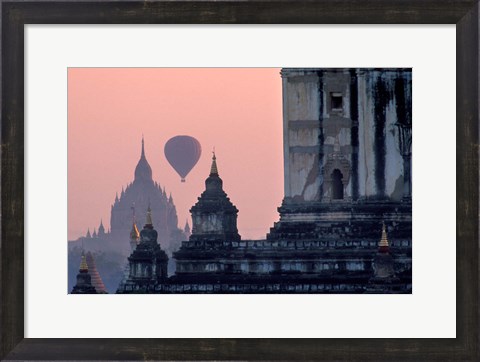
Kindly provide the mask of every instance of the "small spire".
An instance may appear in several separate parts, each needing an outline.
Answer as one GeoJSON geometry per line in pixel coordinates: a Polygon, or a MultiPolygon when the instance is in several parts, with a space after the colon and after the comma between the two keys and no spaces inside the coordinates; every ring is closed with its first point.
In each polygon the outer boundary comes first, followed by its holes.
{"type": "Polygon", "coordinates": [[[185,224],[184,231],[184,232],[189,233],[190,233],[190,227],[188,221],[188,219],[187,219],[185,224]]]}
{"type": "Polygon", "coordinates": [[[144,143],[144,137],[142,133],[142,142],[141,157],[144,158],[145,158],[144,143]]]}
{"type": "Polygon", "coordinates": [[[213,150],[212,164],[211,167],[210,176],[218,176],[218,171],[217,167],[216,160],[215,150],[213,150]]]}
{"type": "Polygon", "coordinates": [[[119,200],[118,196],[118,192],[116,192],[115,202],[116,204],[119,200]]]}
{"type": "Polygon", "coordinates": [[[135,205],[135,203],[133,202],[131,207],[132,211],[132,228],[130,234],[130,241],[136,243],[137,245],[140,238],[140,234],[136,224],[135,205]]]}
{"type": "Polygon", "coordinates": [[[98,231],[98,236],[103,236],[105,233],[105,229],[103,223],[103,219],[101,219],[101,220],[98,231]]]}
{"type": "Polygon", "coordinates": [[[91,236],[89,228],[88,228],[86,236],[86,238],[91,238],[91,236]]]}
{"type": "Polygon", "coordinates": [[[382,234],[381,239],[379,243],[379,250],[382,252],[388,252],[389,248],[389,243],[386,230],[386,226],[384,222],[383,221],[382,228],[382,234]]]}
{"type": "Polygon", "coordinates": [[[85,254],[82,250],[81,261],[79,271],[82,272],[88,272],[88,266],[86,262],[85,254]]]}
{"type": "Polygon", "coordinates": [[[147,210],[146,221],[146,225],[153,225],[151,212],[150,203],[147,210]]]}
{"type": "Polygon", "coordinates": [[[140,234],[136,224],[134,220],[130,234],[130,240],[138,244],[138,242],[140,238],[140,234]]]}

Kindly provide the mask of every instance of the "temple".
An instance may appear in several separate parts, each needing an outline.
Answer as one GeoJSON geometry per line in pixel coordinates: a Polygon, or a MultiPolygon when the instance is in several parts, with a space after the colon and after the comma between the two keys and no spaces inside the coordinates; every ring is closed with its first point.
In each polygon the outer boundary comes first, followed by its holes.
{"type": "Polygon", "coordinates": [[[79,272],[77,275],[77,281],[70,294],[96,294],[97,292],[91,281],[91,277],[86,260],[84,252],[82,253],[80,266],[79,268],[79,272]]]}
{"type": "MultiPolygon", "coordinates": [[[[178,228],[178,222],[176,210],[171,193],[168,197],[164,187],[163,190],[158,183],[153,181],[152,174],[152,170],[146,158],[144,142],[142,137],[141,156],[135,169],[133,182],[127,185],[116,199],[111,208],[111,218],[110,222],[111,232],[111,238],[117,241],[120,247],[128,252],[130,248],[128,236],[130,233],[132,206],[138,210],[146,210],[150,205],[154,219],[153,221],[157,228],[159,241],[171,251],[175,250],[179,245],[180,241],[184,236],[181,229],[178,228]]],[[[137,221],[141,225],[145,223],[144,215],[141,213],[137,221]]]]}
{"type": "Polygon", "coordinates": [[[158,234],[153,225],[152,213],[149,206],[147,213],[145,224],[140,234],[140,240],[131,254],[128,259],[129,265],[129,275],[125,282],[121,283],[117,293],[150,293],[154,292],[158,285],[167,279],[168,275],[167,273],[168,257],[164,250],[162,250],[158,242],[158,234]]]}

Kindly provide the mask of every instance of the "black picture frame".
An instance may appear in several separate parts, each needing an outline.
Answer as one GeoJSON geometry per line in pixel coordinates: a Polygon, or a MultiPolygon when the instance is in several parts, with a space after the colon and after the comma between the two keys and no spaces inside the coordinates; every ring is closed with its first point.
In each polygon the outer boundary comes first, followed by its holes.
{"type": "MultiPolygon", "coordinates": [[[[479,11],[478,0],[426,0],[422,1],[402,0],[351,0],[291,1],[166,1],[85,2],[81,1],[2,1],[2,44],[1,195],[1,285],[0,358],[8,360],[234,360],[276,360],[309,359],[344,360],[372,359],[377,360],[479,360],[479,321],[478,298],[479,294],[478,191],[478,170],[479,28],[479,11]],[[457,338],[451,339],[87,339],[24,339],[24,61],[24,24],[45,24],[128,24],[161,23],[203,24],[216,23],[315,24],[319,23],[334,24],[456,24],[456,104],[456,153],[456,207],[457,227],[456,232],[457,338]]],[[[432,245],[433,257],[435,240],[428,240],[432,245]]]]}

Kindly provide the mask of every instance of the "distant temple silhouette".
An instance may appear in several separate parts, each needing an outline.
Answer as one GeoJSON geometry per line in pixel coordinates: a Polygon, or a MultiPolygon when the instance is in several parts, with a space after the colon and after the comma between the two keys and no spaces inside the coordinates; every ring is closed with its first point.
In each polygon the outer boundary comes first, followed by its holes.
{"type": "Polygon", "coordinates": [[[121,191],[120,197],[116,197],[114,203],[111,207],[111,238],[122,242],[122,247],[126,250],[130,250],[129,239],[131,224],[132,207],[143,212],[137,217],[137,222],[142,225],[146,223],[144,212],[150,205],[153,217],[153,222],[157,228],[159,242],[168,248],[172,246],[173,250],[184,237],[182,230],[178,228],[178,221],[176,209],[171,193],[168,197],[165,191],[158,183],[153,181],[152,174],[152,170],[146,158],[145,153],[144,141],[142,137],[141,157],[135,169],[134,177],[134,181],[121,191]]]}
{"type": "MultiPolygon", "coordinates": [[[[131,251],[130,238],[130,233],[132,226],[132,213],[135,209],[142,211],[136,221],[140,224],[145,224],[145,216],[144,212],[150,205],[158,236],[158,241],[170,254],[179,247],[181,241],[188,237],[190,230],[187,222],[186,228],[187,236],[178,226],[178,221],[176,209],[172,195],[167,196],[165,187],[161,188],[160,184],[153,180],[151,168],[146,157],[144,140],[142,136],[140,159],[135,167],[134,180],[121,190],[120,196],[117,194],[111,207],[110,228],[107,232],[101,219],[98,228],[94,228],[92,234],[88,228],[85,237],[81,237],[74,241],[69,241],[69,249],[80,248],[93,252],[104,253],[106,257],[115,253],[123,258],[129,255],[131,251]]],[[[69,269],[70,277],[70,285],[74,280],[74,269],[71,265],[69,269]]],[[[110,283],[110,292],[115,291],[118,285],[118,280],[114,278],[115,287],[110,283]]],[[[169,267],[173,271],[174,265],[169,267]]],[[[103,265],[98,265],[99,269],[103,265]]]]}

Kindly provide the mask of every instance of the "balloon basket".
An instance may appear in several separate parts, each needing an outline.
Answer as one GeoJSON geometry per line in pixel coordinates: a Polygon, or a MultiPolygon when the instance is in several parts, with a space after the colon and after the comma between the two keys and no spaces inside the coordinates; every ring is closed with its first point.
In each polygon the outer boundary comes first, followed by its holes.
{"type": "Polygon", "coordinates": [[[185,183],[185,178],[184,180],[182,177],[181,182],[185,183]]]}

